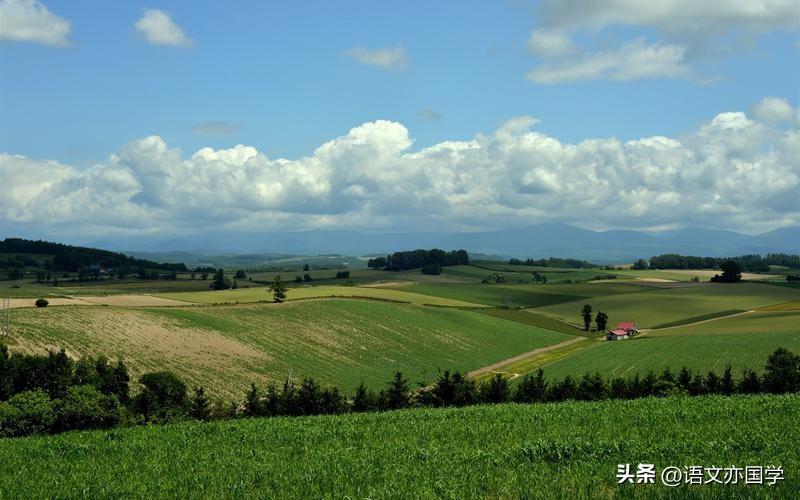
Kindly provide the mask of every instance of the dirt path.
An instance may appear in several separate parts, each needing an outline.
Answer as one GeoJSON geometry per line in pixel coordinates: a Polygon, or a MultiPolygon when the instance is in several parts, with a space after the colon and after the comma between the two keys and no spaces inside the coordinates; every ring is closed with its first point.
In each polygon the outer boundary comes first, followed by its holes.
{"type": "Polygon", "coordinates": [[[541,348],[536,349],[489,365],[472,371],[468,373],[468,377],[474,377],[486,373],[493,372],[511,363],[523,360],[542,353],[568,346],[581,341],[588,340],[584,337],[576,337],[575,338],[556,344],[541,348]]]}

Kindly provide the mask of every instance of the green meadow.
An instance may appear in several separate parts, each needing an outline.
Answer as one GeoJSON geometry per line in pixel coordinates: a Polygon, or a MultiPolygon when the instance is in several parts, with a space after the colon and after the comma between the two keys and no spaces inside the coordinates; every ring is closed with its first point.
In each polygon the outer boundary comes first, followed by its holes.
{"type": "Polygon", "coordinates": [[[210,423],[191,423],[0,440],[0,460],[9,472],[0,476],[0,490],[5,498],[155,498],[222,498],[245,497],[282,498],[543,498],[793,498],[800,488],[800,426],[786,424],[800,420],[800,395],[650,398],[641,400],[521,405],[511,404],[445,409],[421,409],[379,413],[293,418],[250,419],[210,423]],[[654,464],[659,473],[664,467],[782,465],[785,479],[772,486],[747,484],[666,487],[660,484],[617,484],[617,464],[654,464]]]}
{"type": "Polygon", "coordinates": [[[367,300],[327,299],[273,304],[149,308],[93,306],[70,306],[14,310],[11,316],[16,329],[11,348],[34,352],[62,346],[74,356],[104,354],[111,357],[123,357],[135,373],[170,367],[193,386],[202,385],[214,395],[240,397],[251,382],[279,382],[290,374],[296,378],[310,376],[350,391],[363,381],[377,390],[399,369],[413,382],[429,382],[441,370],[470,371],[517,354],[570,339],[570,335],[466,310],[367,300]]]}

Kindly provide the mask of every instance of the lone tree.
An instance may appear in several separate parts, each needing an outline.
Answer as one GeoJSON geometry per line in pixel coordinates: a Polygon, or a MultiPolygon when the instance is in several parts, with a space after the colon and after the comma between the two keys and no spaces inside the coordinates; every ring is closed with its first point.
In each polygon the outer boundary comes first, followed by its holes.
{"type": "Polygon", "coordinates": [[[608,315],[602,311],[598,311],[595,321],[597,326],[597,330],[600,332],[604,332],[606,329],[608,321],[608,315]]]}
{"type": "Polygon", "coordinates": [[[742,277],[741,274],[741,268],[738,262],[732,259],[724,260],[720,265],[720,269],[722,270],[722,275],[716,275],[710,280],[715,282],[732,283],[740,282],[742,277]]]}
{"type": "Polygon", "coordinates": [[[274,279],[272,284],[269,289],[273,294],[273,301],[276,303],[282,303],[286,298],[287,287],[282,281],[280,275],[276,275],[274,279]]]}
{"type": "Polygon", "coordinates": [[[210,289],[215,290],[226,290],[231,288],[231,282],[225,278],[224,271],[223,269],[218,269],[215,273],[212,283],[209,286],[210,289]]]}
{"type": "Polygon", "coordinates": [[[584,326],[585,331],[589,331],[592,320],[592,314],[593,310],[590,304],[585,304],[582,309],[582,315],[584,326]]]}

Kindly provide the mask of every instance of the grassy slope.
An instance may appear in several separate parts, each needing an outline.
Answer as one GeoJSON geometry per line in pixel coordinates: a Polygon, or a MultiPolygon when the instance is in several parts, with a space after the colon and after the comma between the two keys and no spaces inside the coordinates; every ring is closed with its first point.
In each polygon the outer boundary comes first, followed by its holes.
{"type": "MultiPolygon", "coordinates": [[[[324,285],[325,286],[299,287],[291,288],[287,293],[288,300],[324,297],[362,297],[420,304],[463,307],[475,307],[475,304],[452,298],[433,297],[409,292],[405,288],[396,290],[386,288],[324,285]]],[[[190,302],[212,304],[260,302],[271,302],[273,296],[265,287],[255,288],[219,291],[209,291],[186,293],[162,293],[157,296],[190,302]]]]}
{"type": "Polygon", "coordinates": [[[579,322],[581,306],[586,302],[590,303],[595,311],[602,310],[610,315],[610,325],[620,321],[637,321],[641,327],[647,328],[722,311],[737,310],[749,310],[774,304],[800,299],[800,291],[794,289],[763,284],[741,283],[735,285],[715,284],[669,289],[649,289],[636,293],[595,297],[591,300],[562,303],[542,308],[539,312],[572,322],[579,322]]]}
{"type": "Polygon", "coordinates": [[[262,305],[171,308],[69,307],[13,310],[12,319],[16,332],[12,349],[41,350],[47,347],[64,346],[72,355],[107,353],[111,358],[121,354],[136,372],[168,368],[175,370],[192,385],[203,385],[215,395],[240,397],[251,381],[281,380],[291,370],[295,377],[310,375],[351,391],[362,380],[374,388],[381,388],[395,370],[401,370],[412,382],[432,380],[438,368],[467,371],[534,349],[569,339],[566,335],[474,312],[448,308],[435,308],[374,301],[333,299],[262,305]]]}
{"type": "Polygon", "coordinates": [[[542,405],[503,405],[440,410],[420,410],[325,417],[262,419],[206,424],[190,423],[171,426],[74,433],[48,437],[0,440],[0,460],[11,473],[0,475],[0,489],[6,497],[262,497],[440,498],[523,497],[594,498],[625,497],[790,498],[800,489],[800,426],[786,426],[787,422],[800,420],[800,395],[789,396],[673,398],[542,405]],[[618,463],[654,463],[658,471],[669,465],[737,466],[774,464],[784,466],[785,480],[774,486],[721,485],[672,489],[659,485],[617,485],[615,476],[618,463]]]}

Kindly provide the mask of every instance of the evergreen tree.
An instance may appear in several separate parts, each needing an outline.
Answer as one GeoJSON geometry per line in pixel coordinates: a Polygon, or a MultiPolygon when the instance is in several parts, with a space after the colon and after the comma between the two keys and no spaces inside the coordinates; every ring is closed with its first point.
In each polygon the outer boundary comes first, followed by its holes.
{"type": "Polygon", "coordinates": [[[476,404],[479,400],[476,385],[474,380],[465,376],[458,372],[457,372],[451,377],[455,388],[453,403],[457,406],[464,406],[476,404]]]}
{"type": "Polygon", "coordinates": [[[595,319],[597,327],[598,332],[604,332],[606,329],[608,321],[608,315],[600,310],[595,319]]]}
{"type": "Polygon", "coordinates": [[[276,275],[269,289],[273,294],[273,301],[276,303],[282,303],[286,298],[287,289],[286,285],[282,281],[280,275],[276,275]]]}
{"type": "Polygon", "coordinates": [[[763,388],[767,391],[773,393],[778,393],[795,392],[800,391],[800,355],[796,355],[784,348],[777,348],[768,358],[765,367],[763,379],[763,388]]]}
{"type": "Polygon", "coordinates": [[[522,403],[527,403],[540,402],[546,400],[547,388],[547,382],[544,380],[543,369],[538,369],[535,377],[531,373],[524,377],[519,384],[514,395],[514,401],[522,403]]]}
{"type": "Polygon", "coordinates": [[[684,366],[683,366],[678,377],[678,385],[683,391],[688,393],[689,391],[692,379],[692,375],[690,371],[684,366]]]}
{"type": "Polygon", "coordinates": [[[762,388],[761,380],[758,375],[752,369],[747,369],[743,374],[739,386],[739,392],[746,394],[755,394],[761,392],[762,388]]]}
{"type": "Polygon", "coordinates": [[[244,415],[248,417],[253,417],[261,415],[261,406],[260,395],[255,383],[251,383],[251,386],[245,397],[244,408],[244,415]]]}
{"type": "Polygon", "coordinates": [[[479,392],[480,392],[481,401],[489,403],[502,403],[508,401],[508,383],[504,377],[501,374],[497,373],[489,382],[482,385],[479,392]]]}
{"type": "Polygon", "coordinates": [[[409,396],[408,381],[402,377],[401,372],[397,371],[394,376],[388,387],[384,393],[383,404],[382,406],[386,409],[391,410],[408,407],[409,403],[409,396]]]}
{"type": "Polygon", "coordinates": [[[197,420],[206,421],[210,419],[211,415],[211,410],[209,401],[205,394],[203,387],[195,387],[194,393],[191,404],[190,413],[191,417],[197,420]]]}
{"type": "Polygon", "coordinates": [[[705,392],[708,394],[717,394],[720,390],[720,382],[719,378],[715,372],[709,371],[706,378],[705,383],[705,392]]]}
{"type": "Polygon", "coordinates": [[[356,412],[364,412],[372,410],[374,407],[374,397],[369,392],[363,382],[358,387],[354,396],[352,406],[352,410],[356,412]]]}
{"type": "Polygon", "coordinates": [[[582,307],[582,317],[585,331],[589,331],[592,320],[592,313],[593,311],[591,305],[587,304],[582,307]]]}
{"type": "Polygon", "coordinates": [[[733,379],[731,367],[729,364],[725,369],[722,379],[720,381],[720,392],[726,395],[731,395],[735,390],[734,380],[733,379]]]}

